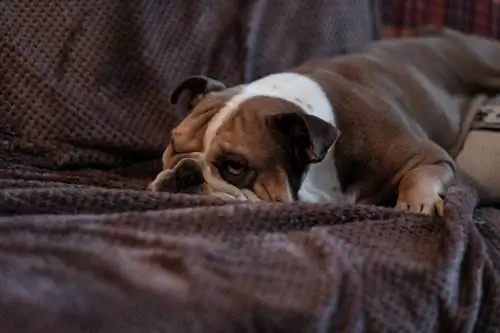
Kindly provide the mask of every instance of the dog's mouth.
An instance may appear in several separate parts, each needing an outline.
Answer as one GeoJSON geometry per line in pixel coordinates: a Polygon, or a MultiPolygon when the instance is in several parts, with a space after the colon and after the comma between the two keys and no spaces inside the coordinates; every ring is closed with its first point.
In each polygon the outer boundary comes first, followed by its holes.
{"type": "Polygon", "coordinates": [[[177,163],[174,168],[161,171],[152,182],[148,185],[147,189],[151,191],[158,192],[181,193],[185,194],[206,195],[229,201],[252,201],[250,202],[262,201],[255,193],[248,189],[240,189],[218,177],[216,177],[208,166],[197,158],[185,158],[177,163]]]}

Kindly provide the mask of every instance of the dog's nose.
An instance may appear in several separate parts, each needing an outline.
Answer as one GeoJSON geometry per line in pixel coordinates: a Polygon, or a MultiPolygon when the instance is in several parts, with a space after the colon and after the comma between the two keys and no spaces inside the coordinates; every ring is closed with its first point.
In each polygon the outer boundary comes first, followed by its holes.
{"type": "Polygon", "coordinates": [[[165,192],[183,192],[187,193],[191,189],[195,188],[200,185],[204,183],[204,179],[202,170],[198,163],[190,158],[185,160],[181,161],[169,175],[159,180],[155,185],[155,190],[165,192]]]}

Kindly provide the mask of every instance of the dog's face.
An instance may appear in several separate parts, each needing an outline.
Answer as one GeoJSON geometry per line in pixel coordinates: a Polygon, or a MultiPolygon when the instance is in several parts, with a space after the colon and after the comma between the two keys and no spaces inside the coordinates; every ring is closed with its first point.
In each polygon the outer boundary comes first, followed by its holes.
{"type": "Polygon", "coordinates": [[[241,97],[244,85],[226,89],[222,83],[201,76],[188,78],[175,89],[171,97],[172,103],[188,116],[172,131],[171,140],[163,155],[163,170],[148,187],[155,191],[213,195],[221,198],[258,201],[291,201],[295,200],[305,172],[310,164],[320,162],[338,137],[338,131],[334,126],[318,118],[308,115],[297,105],[280,99],[261,96],[241,97]]]}

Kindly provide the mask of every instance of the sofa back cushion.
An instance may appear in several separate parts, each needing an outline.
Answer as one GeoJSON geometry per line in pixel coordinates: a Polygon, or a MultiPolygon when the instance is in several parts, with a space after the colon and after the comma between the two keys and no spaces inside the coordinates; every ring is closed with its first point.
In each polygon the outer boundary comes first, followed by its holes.
{"type": "Polygon", "coordinates": [[[47,0],[18,0],[0,2],[0,98],[0,136],[14,142],[18,152],[38,154],[30,163],[58,168],[112,168],[127,161],[156,157],[161,153],[169,136],[169,131],[185,114],[175,114],[168,102],[170,92],[186,75],[201,74],[215,77],[230,85],[250,81],[269,73],[290,68],[309,58],[328,57],[354,50],[377,36],[374,0],[322,0],[300,1],[278,0],[197,0],[141,0],[132,2],[116,0],[55,1],[47,0]]]}

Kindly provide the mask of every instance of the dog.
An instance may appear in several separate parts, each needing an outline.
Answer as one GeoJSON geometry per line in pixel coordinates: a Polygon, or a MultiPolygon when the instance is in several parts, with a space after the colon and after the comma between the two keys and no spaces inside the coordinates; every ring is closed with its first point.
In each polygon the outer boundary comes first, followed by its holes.
{"type": "Polygon", "coordinates": [[[442,29],[432,34],[376,41],[356,53],[333,58],[310,60],[290,71],[269,75],[250,83],[227,88],[222,82],[203,76],[192,76],[185,79],[171,94],[171,102],[181,113],[189,115],[172,131],[171,139],[162,157],[164,170],[148,185],[149,190],[209,195],[231,200],[282,202],[298,201],[309,202],[337,201],[381,205],[394,205],[401,210],[424,214],[443,213],[442,193],[457,179],[456,158],[463,146],[476,112],[475,101],[485,94],[500,93],[500,42],[448,29],[442,29]]]}

